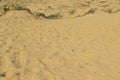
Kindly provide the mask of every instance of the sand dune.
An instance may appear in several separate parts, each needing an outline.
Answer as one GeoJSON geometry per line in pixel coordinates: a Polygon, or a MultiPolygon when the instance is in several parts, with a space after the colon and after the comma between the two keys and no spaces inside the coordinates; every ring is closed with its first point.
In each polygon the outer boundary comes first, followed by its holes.
{"type": "Polygon", "coordinates": [[[120,24],[119,20],[120,20],[119,4],[119,0],[79,0],[74,1],[66,0],[30,0],[15,0],[13,3],[13,0],[2,0],[0,3],[1,8],[0,25],[0,80],[119,80],[120,78],[120,51],[119,47],[120,39],[120,32],[119,28],[120,24]],[[90,9],[95,9],[95,13],[91,14],[87,13],[90,9]],[[75,17],[79,15],[85,15],[81,17],[75,17]],[[103,4],[106,5],[107,7],[103,7],[103,4]],[[40,16],[39,13],[45,14],[40,16]],[[108,8],[107,4],[110,7],[108,8]]]}

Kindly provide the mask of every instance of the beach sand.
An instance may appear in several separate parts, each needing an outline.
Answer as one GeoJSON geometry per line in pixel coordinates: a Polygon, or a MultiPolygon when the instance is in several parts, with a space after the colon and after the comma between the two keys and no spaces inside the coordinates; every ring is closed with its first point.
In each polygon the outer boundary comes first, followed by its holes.
{"type": "Polygon", "coordinates": [[[74,1],[66,0],[43,0],[45,1],[39,0],[20,0],[22,1],[17,0],[11,1],[13,0],[1,0],[0,5],[0,36],[0,80],[119,80],[120,78],[120,44],[119,46],[120,40],[120,21],[119,23],[120,17],[119,6],[120,2],[116,0],[78,0],[74,1]],[[85,14],[91,9],[95,9],[95,14],[85,14]],[[39,15],[42,13],[44,16],[39,15]],[[75,17],[79,15],[81,17],[75,17]]]}

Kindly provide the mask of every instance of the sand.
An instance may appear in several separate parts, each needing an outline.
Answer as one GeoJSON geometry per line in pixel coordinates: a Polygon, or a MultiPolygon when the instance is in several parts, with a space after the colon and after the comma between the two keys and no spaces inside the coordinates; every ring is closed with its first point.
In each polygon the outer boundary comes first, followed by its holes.
{"type": "Polygon", "coordinates": [[[30,0],[32,1],[26,0],[14,0],[16,1],[8,0],[2,0],[0,3],[1,8],[0,19],[0,80],[120,80],[120,74],[120,47],[119,42],[120,44],[120,23],[119,0],[78,0],[71,2],[68,0],[43,0],[45,1],[39,0],[30,0]],[[96,9],[94,14],[89,13],[85,15],[84,14],[91,9],[96,9]],[[82,6],[78,5],[86,2],[91,4],[84,8],[84,6],[80,7],[82,6]],[[47,5],[52,5],[52,11],[46,10],[45,6],[49,7],[47,5]],[[69,12],[71,9],[76,12],[70,14],[69,12]],[[109,6],[105,7],[100,6],[104,4],[109,6]],[[44,16],[37,15],[43,12],[44,16]],[[84,15],[85,16],[75,17],[79,15],[84,15]],[[62,5],[62,10],[59,9],[62,5]],[[101,4],[98,3],[101,2],[101,4]],[[16,7],[17,4],[17,9],[16,7]],[[18,8],[19,5],[19,10],[18,8]]]}

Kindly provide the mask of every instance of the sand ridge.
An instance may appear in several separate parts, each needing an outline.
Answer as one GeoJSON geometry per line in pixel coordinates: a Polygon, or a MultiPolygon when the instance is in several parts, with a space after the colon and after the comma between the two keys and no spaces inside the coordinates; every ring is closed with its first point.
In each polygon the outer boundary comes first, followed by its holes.
{"type": "Polygon", "coordinates": [[[83,0],[85,1],[79,0],[67,0],[61,1],[57,0],[59,1],[48,0],[42,1],[36,0],[32,1],[26,0],[22,1],[24,0],[19,1],[17,0],[12,1],[10,0],[4,0],[0,2],[1,3],[0,8],[0,14],[1,16],[5,14],[7,11],[12,10],[25,10],[29,12],[31,14],[35,16],[38,16],[50,19],[62,18],[66,18],[80,16],[78,17],[83,16],[85,16],[86,13],[90,11],[88,10],[95,9],[95,12],[100,11],[110,13],[115,13],[120,11],[120,7],[119,6],[120,2],[116,0],[107,0],[109,1],[105,0],[106,1],[102,0],[83,0]]]}

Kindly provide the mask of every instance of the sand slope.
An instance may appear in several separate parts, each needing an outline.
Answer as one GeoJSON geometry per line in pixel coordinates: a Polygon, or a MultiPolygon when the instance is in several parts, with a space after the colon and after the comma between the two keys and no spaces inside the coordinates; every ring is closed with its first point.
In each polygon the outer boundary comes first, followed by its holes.
{"type": "Polygon", "coordinates": [[[37,20],[27,12],[23,11],[10,11],[10,12],[0,18],[0,73],[0,80],[118,80],[120,77],[120,62],[119,60],[120,56],[119,51],[120,53],[119,46],[120,39],[119,37],[120,33],[119,28],[120,22],[119,24],[120,14],[116,14],[110,15],[106,14],[90,15],[85,17],[72,19],[61,19],[55,20],[37,19],[37,20]]]}
{"type": "MultiPolygon", "coordinates": [[[[25,10],[14,10],[14,6],[11,7],[11,3],[10,6],[12,10],[10,10],[0,17],[0,80],[119,80],[120,78],[120,59],[120,51],[119,47],[120,39],[119,34],[120,36],[120,27],[119,29],[120,23],[120,12],[115,13],[113,14],[109,14],[105,12],[101,11],[98,11],[94,14],[90,14],[83,17],[72,17],[68,15],[68,18],[64,17],[61,19],[46,19],[30,14],[29,11],[25,10]]],[[[5,1],[5,5],[7,0],[3,0],[1,4],[2,6],[5,1]]],[[[110,0],[110,1],[115,2],[120,2],[118,1],[114,1],[110,0]]],[[[34,1],[38,1],[37,0],[33,0],[34,4],[35,3],[34,1]]],[[[46,2],[51,2],[51,0],[50,0],[46,2]]],[[[46,4],[48,3],[43,2],[46,4]]],[[[57,0],[60,1],[62,0],[57,0]]]]}

